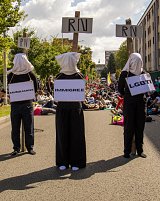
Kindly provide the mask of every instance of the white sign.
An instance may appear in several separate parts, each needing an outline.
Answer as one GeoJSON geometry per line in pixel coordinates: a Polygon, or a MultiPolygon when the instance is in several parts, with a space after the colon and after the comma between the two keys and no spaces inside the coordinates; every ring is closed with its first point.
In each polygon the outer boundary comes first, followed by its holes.
{"type": "Polygon", "coordinates": [[[30,47],[30,38],[26,37],[18,37],[18,47],[21,48],[29,49],[30,47]]]}
{"type": "Polygon", "coordinates": [[[62,18],[62,33],[92,33],[92,30],[93,18],[82,18],[74,17],[76,18],[69,17],[65,17],[67,18],[62,18]]]}
{"type": "Polygon", "coordinates": [[[146,73],[148,74],[142,74],[138,76],[133,76],[126,78],[127,83],[132,96],[139,94],[146,93],[146,92],[155,91],[155,88],[151,78],[150,74],[146,73]]]}
{"type": "Polygon", "coordinates": [[[14,102],[27,100],[31,100],[35,99],[35,93],[34,88],[33,81],[25,81],[27,82],[12,83],[8,85],[9,87],[10,102],[14,102]]]}
{"type": "Polygon", "coordinates": [[[78,80],[72,79],[74,80],[55,80],[54,85],[54,100],[57,101],[66,101],[70,102],[79,101],[84,101],[85,99],[85,81],[80,79],[78,80]]]}
{"type": "Polygon", "coordinates": [[[130,25],[116,25],[116,37],[120,37],[135,38],[139,38],[143,37],[143,28],[142,26],[130,25]]]}

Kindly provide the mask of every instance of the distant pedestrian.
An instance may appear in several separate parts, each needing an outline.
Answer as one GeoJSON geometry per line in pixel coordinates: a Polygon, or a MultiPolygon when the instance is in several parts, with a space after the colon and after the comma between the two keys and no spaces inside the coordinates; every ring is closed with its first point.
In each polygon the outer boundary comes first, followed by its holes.
{"type": "Polygon", "coordinates": [[[126,64],[121,73],[118,84],[118,89],[120,93],[124,98],[124,105],[123,109],[124,117],[124,157],[129,159],[131,151],[132,143],[132,141],[135,134],[135,140],[136,148],[138,155],[139,156],[145,158],[146,156],[143,152],[143,135],[145,123],[145,107],[144,94],[133,95],[132,97],[126,82],[126,78],[129,77],[142,74],[143,72],[143,62],[140,54],[136,53],[132,53],[129,58],[126,64]]]}
{"type": "MultiPolygon", "coordinates": [[[[56,164],[59,168],[60,170],[64,170],[70,166],[75,171],[86,166],[86,148],[85,139],[84,120],[84,116],[81,102],[58,102],[57,104],[56,115],[56,164]]],[[[75,52],[69,52],[56,56],[56,59],[59,64],[61,68],[61,72],[57,75],[56,79],[70,79],[68,80],[77,79],[84,79],[83,75],[82,75],[77,67],[77,64],[79,60],[80,56],[80,54],[75,52]]]]}
{"type": "MultiPolygon", "coordinates": [[[[28,153],[32,155],[36,154],[37,153],[33,150],[34,144],[34,124],[33,107],[33,103],[32,105],[33,100],[23,100],[25,101],[21,101],[11,102],[11,124],[12,130],[11,134],[13,145],[13,147],[14,151],[10,154],[13,156],[17,155],[20,151],[21,147],[20,146],[20,133],[21,119],[24,125],[25,137],[25,144],[26,148],[28,151],[28,153]]],[[[26,54],[22,53],[20,53],[15,55],[13,63],[14,65],[12,69],[7,73],[9,73],[8,78],[8,84],[14,83],[18,83],[32,80],[34,85],[35,91],[36,93],[37,89],[37,81],[36,77],[32,71],[34,68],[30,62],[28,60],[26,54]]]]}
{"type": "Polygon", "coordinates": [[[53,76],[50,75],[46,83],[46,88],[47,92],[51,94],[53,98],[54,94],[54,85],[53,76]]]}

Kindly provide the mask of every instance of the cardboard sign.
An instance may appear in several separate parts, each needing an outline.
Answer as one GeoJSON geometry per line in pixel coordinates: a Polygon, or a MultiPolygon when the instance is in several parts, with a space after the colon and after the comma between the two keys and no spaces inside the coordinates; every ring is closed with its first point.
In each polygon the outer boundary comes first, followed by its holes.
{"type": "Polygon", "coordinates": [[[83,80],[77,80],[71,79],[73,80],[55,80],[54,85],[54,100],[57,101],[66,101],[70,102],[83,101],[85,100],[85,81],[83,80]]]}
{"type": "Polygon", "coordinates": [[[21,48],[29,49],[30,47],[30,38],[26,37],[18,37],[18,47],[21,48]]]}
{"type": "Polygon", "coordinates": [[[68,17],[64,17],[66,18],[62,18],[62,33],[92,33],[92,30],[93,18],[80,18],[74,17],[76,18],[70,17],[70,18],[68,17]]]}
{"type": "Polygon", "coordinates": [[[143,28],[142,26],[132,25],[116,25],[116,37],[120,37],[135,38],[142,38],[143,36],[143,28]]]}
{"type": "Polygon", "coordinates": [[[26,82],[12,83],[8,85],[9,87],[10,102],[15,102],[27,100],[31,100],[35,99],[35,93],[34,88],[33,81],[28,81],[26,82]]]}
{"type": "Polygon", "coordinates": [[[145,93],[148,92],[155,91],[155,88],[152,81],[150,74],[146,73],[148,74],[142,74],[138,76],[133,76],[126,78],[126,81],[132,96],[145,93]]]}

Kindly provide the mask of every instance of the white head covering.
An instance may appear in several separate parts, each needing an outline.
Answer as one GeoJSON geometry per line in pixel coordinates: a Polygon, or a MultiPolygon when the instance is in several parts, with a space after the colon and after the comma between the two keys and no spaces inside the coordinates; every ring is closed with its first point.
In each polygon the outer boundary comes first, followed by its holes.
{"type": "Polygon", "coordinates": [[[61,67],[61,69],[60,73],[65,73],[63,74],[69,75],[79,72],[80,72],[78,68],[77,69],[77,64],[80,58],[80,53],[74,52],[69,52],[67,53],[66,53],[59,55],[55,57],[58,63],[61,67]]]}
{"type": "Polygon", "coordinates": [[[143,69],[143,63],[141,55],[138,53],[132,53],[129,58],[127,62],[122,71],[125,71],[130,72],[136,75],[140,75],[142,73],[143,69]]]}
{"type": "Polygon", "coordinates": [[[28,61],[26,54],[22,53],[19,53],[15,55],[13,62],[14,65],[12,69],[7,72],[9,73],[11,72],[17,75],[24,74],[28,73],[34,69],[33,65],[28,61]]]}

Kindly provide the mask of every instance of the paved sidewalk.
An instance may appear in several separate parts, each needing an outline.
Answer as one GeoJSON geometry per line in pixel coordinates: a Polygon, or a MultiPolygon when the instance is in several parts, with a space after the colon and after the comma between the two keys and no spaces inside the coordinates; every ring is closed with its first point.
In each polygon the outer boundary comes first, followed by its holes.
{"type": "Polygon", "coordinates": [[[160,125],[158,119],[154,122],[148,123],[146,124],[144,144],[144,150],[148,157],[146,159],[135,157],[128,159],[123,158],[123,127],[110,125],[111,119],[111,115],[109,111],[95,111],[85,113],[86,138],[87,148],[87,167],[77,172],[72,172],[70,169],[63,172],[58,171],[55,166],[55,116],[53,115],[35,117],[35,150],[37,153],[34,157],[26,153],[22,153],[17,157],[10,158],[9,154],[12,150],[12,145],[10,137],[11,130],[9,121],[1,125],[0,126],[0,193],[0,200],[5,201],[78,201],[160,201],[160,176],[159,172],[160,168],[160,134],[159,136],[160,125]]]}
{"type": "Polygon", "coordinates": [[[0,125],[9,121],[10,120],[10,116],[3,116],[5,117],[0,117],[0,125]]]}

